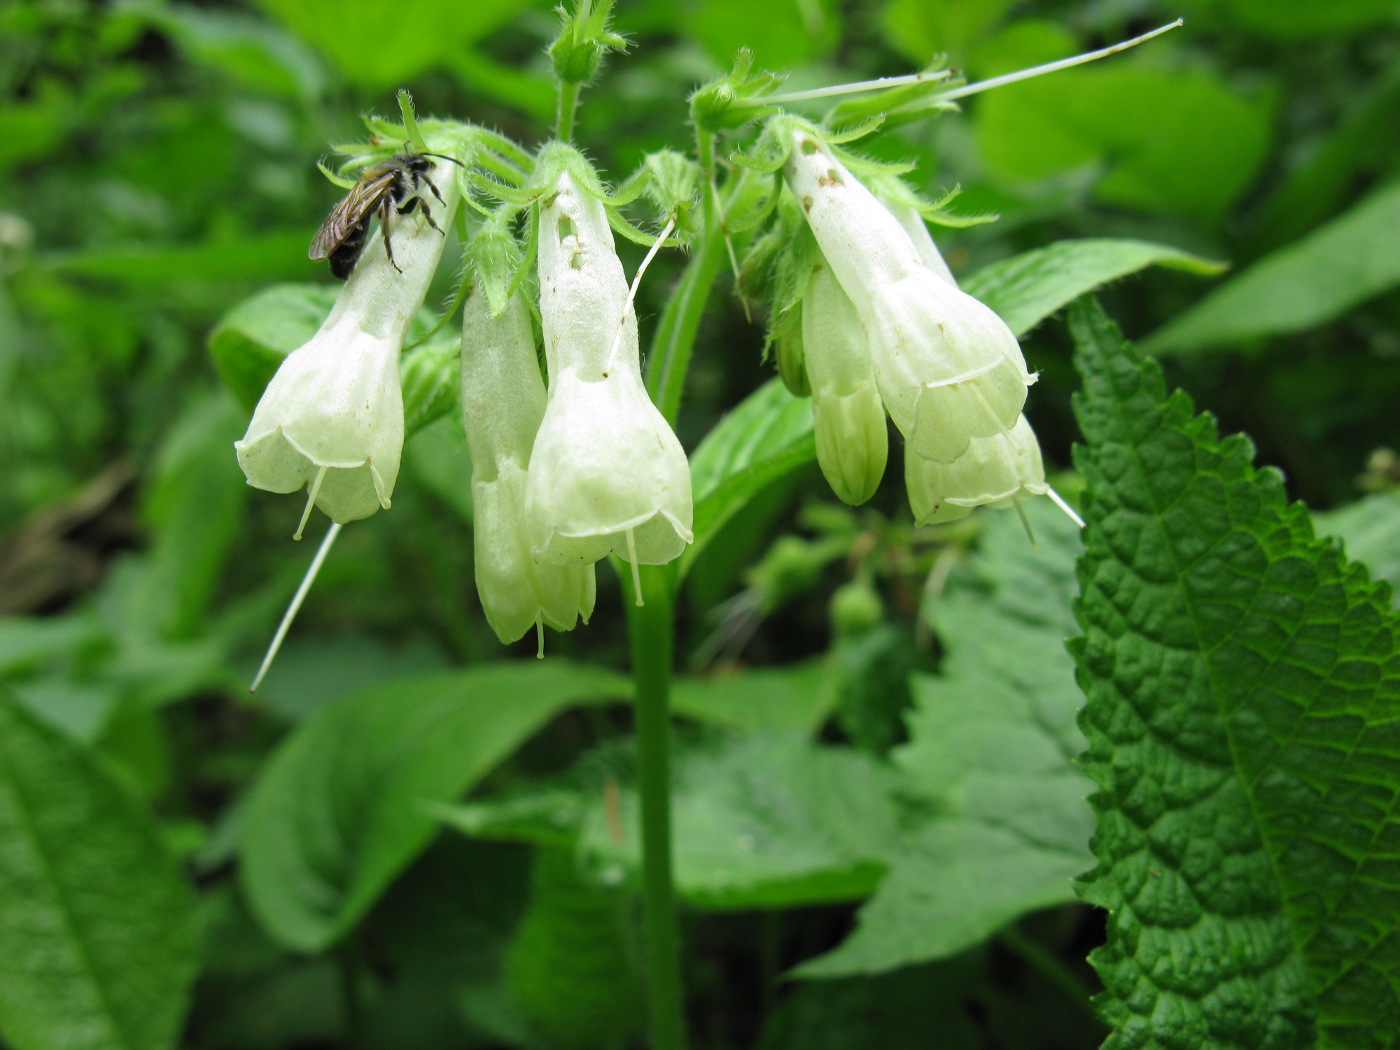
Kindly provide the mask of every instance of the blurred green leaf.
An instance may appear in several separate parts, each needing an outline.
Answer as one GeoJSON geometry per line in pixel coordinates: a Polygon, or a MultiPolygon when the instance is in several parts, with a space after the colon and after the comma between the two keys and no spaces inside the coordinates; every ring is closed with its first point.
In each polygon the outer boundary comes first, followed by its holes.
{"type": "Polygon", "coordinates": [[[150,551],[148,616],[157,631],[173,639],[190,637],[204,622],[216,587],[220,581],[228,554],[242,523],[248,488],[231,448],[246,426],[244,414],[226,393],[197,396],[169,433],[144,497],[144,516],[154,536],[150,551]]]}
{"type": "Polygon", "coordinates": [[[15,1050],[158,1050],[176,1045],[195,968],[198,937],[193,896],[145,804],[132,796],[88,751],[32,717],[0,689],[0,1031],[15,1050]]]}
{"type": "Polygon", "coordinates": [[[222,70],[252,88],[281,95],[314,97],[322,90],[325,77],[314,56],[283,30],[261,19],[240,12],[173,4],[152,9],[151,17],[195,62],[222,70]]]}
{"type": "Polygon", "coordinates": [[[671,703],[673,712],[713,724],[750,732],[815,732],[833,708],[838,698],[836,684],[825,659],[815,659],[787,666],[722,672],[708,677],[680,676],[673,681],[671,703]]]}
{"type": "Polygon", "coordinates": [[[981,39],[992,30],[1012,5],[1012,0],[888,0],[881,14],[880,23],[886,43],[919,67],[930,63],[936,55],[947,54],[954,65],[963,66],[981,39]]]}
{"type": "Polygon", "coordinates": [[[643,1020],[645,998],[633,947],[627,898],[615,888],[603,888],[581,875],[575,855],[566,849],[542,849],[536,853],[529,905],[506,958],[506,982],[512,998],[529,1024],[543,1035],[547,1044],[569,1050],[605,1050],[625,1044],[643,1020]]]}
{"type": "Polygon", "coordinates": [[[194,244],[170,245],[133,244],[120,248],[101,248],[44,257],[43,264],[48,270],[67,276],[96,279],[148,289],[191,281],[263,281],[307,273],[310,263],[305,259],[308,231],[297,229],[240,237],[208,239],[194,244]]]}
{"type": "Polygon", "coordinates": [[[1164,245],[1126,239],[1104,238],[1062,241],[1012,257],[979,270],[963,282],[963,289],[992,308],[1018,336],[1022,336],[1039,322],[1085,292],[1155,264],[1206,275],[1220,272],[1225,266],[1164,245]]]}
{"type": "Polygon", "coordinates": [[[249,412],[254,408],[284,356],[310,339],[327,316],[340,291],[339,286],[304,284],[277,284],[269,287],[236,305],[226,313],[209,337],[209,348],[222,379],[249,412]]]}
{"type": "MultiPolygon", "coordinates": [[[[860,898],[869,893],[884,870],[883,859],[900,833],[895,794],[902,780],[897,773],[868,756],[845,747],[820,746],[790,734],[741,738],[686,754],[679,763],[672,799],[675,828],[675,879],[678,894],[692,906],[710,909],[776,908],[860,898]]],[[[639,879],[641,859],[637,799],[631,790],[623,792],[615,815],[609,815],[604,804],[592,806],[584,821],[579,848],[606,874],[614,866],[639,879]]]]}
{"type": "Polygon", "coordinates": [[[753,495],[779,478],[815,459],[815,451],[810,404],[791,396],[778,378],[773,378],[749,396],[714,427],[691,456],[695,539],[679,560],[679,575],[683,577],[691,564],[728,518],[753,495]]]}
{"type": "Polygon", "coordinates": [[[1304,40],[1323,34],[1341,34],[1373,25],[1393,23],[1396,13],[1393,0],[1330,0],[1326,3],[1318,3],[1312,0],[1211,0],[1212,4],[1228,11],[1244,26],[1261,34],[1292,40],[1304,40]]]}
{"type": "Polygon", "coordinates": [[[436,823],[426,810],[427,803],[452,799],[466,790],[567,705],[630,693],[630,681],[608,671],[553,660],[483,665],[460,671],[381,683],[323,709],[301,726],[272,757],[250,795],[242,839],[242,878],[255,912],[271,933],[288,946],[305,951],[323,950],[354,926],[394,878],[428,843],[436,823]]]}
{"type": "Polygon", "coordinates": [[[1091,786],[1072,764],[1084,745],[1074,720],[1082,699],[1063,640],[1072,629],[1073,563],[1079,543],[1076,527],[1045,499],[1024,505],[1040,544],[1030,547],[1015,516],[1000,513],[991,519],[970,567],[976,577],[931,601],[927,612],[947,652],[940,675],[913,675],[915,706],[909,717],[910,742],[893,753],[913,788],[942,803],[942,811],[903,840],[873,898],[859,911],[857,930],[835,950],[797,968],[799,977],[825,977],[877,973],[915,962],[945,957],[975,945],[1024,912],[1074,899],[1071,880],[1093,862],[1087,845],[1093,822],[1083,798],[1091,786]]]}
{"type": "Polygon", "coordinates": [[[480,0],[470,3],[444,5],[438,0],[398,0],[393,4],[376,0],[259,0],[259,5],[332,61],[346,80],[376,90],[389,89],[411,79],[448,58],[459,49],[506,23],[533,0],[480,0]]]}
{"type": "Polygon", "coordinates": [[[1327,323],[1353,306],[1400,284],[1400,185],[1399,181],[1384,188],[1303,239],[1265,257],[1217,289],[1144,341],[1141,348],[1150,353],[1172,353],[1297,331],[1327,323]]]}
{"type": "Polygon", "coordinates": [[[1095,189],[1103,201],[1169,214],[1183,213],[1211,223],[1249,186],[1266,157],[1273,107],[1267,99],[1248,97],[1207,71],[1169,70],[1119,65],[1113,67],[1068,71],[1002,88],[979,100],[974,116],[976,138],[988,168],[1003,179],[1034,180],[1097,164],[1104,172],[1095,189]]]}

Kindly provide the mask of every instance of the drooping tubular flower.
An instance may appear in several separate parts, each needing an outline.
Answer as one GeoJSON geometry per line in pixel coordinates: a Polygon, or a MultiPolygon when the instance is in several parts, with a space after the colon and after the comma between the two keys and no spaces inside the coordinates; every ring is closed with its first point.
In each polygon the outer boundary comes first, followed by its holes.
{"type": "Polygon", "coordinates": [[[445,202],[424,188],[418,210],[404,216],[390,210],[387,230],[379,230],[365,247],[328,317],[312,338],[285,358],[259,401],[245,437],[234,446],[249,485],[285,494],[309,486],[307,506],[297,533],[298,539],[314,504],[338,523],[361,519],[390,504],[405,436],[398,360],[406,333],[428,290],[458,198],[456,166],[438,159],[427,174],[445,202]],[[390,236],[394,261],[389,259],[382,239],[390,236]],[[423,217],[423,211],[431,215],[437,230],[423,217]]]}
{"type": "Polygon", "coordinates": [[[824,475],[836,495],[851,506],[862,504],[873,495],[884,472],[888,454],[887,427],[865,330],[854,306],[824,262],[814,268],[802,306],[804,366],[811,393],[817,458],[824,475]]]}
{"type": "Polygon", "coordinates": [[[562,166],[560,173],[539,206],[538,261],[541,318],[549,378],[547,406],[531,455],[526,491],[526,507],[532,547],[543,561],[587,565],[615,551],[633,564],[663,564],[677,557],[692,539],[692,500],[688,462],[677,438],[647,395],[640,373],[637,323],[603,203],[562,166]]]}
{"type": "Polygon", "coordinates": [[[1035,376],[1029,373],[1015,336],[994,312],[927,265],[899,220],[838,159],[813,128],[791,120],[784,174],[837,280],[856,307],[867,331],[876,378],[884,406],[916,456],[950,464],[966,451],[972,439],[1000,434],[1014,426],[1035,376]]]}
{"type": "Polygon", "coordinates": [[[1023,414],[1007,432],[972,439],[967,450],[953,462],[946,464],[907,453],[905,461],[905,478],[912,511],[917,525],[957,520],[978,506],[1009,507],[1024,499],[1049,493],[1037,438],[1023,414]]]}
{"type": "Polygon", "coordinates": [[[541,622],[558,630],[572,630],[580,617],[587,623],[596,600],[593,565],[564,565],[541,563],[531,550],[525,512],[526,481],[532,446],[545,411],[546,395],[538,364],[529,308],[520,292],[510,296],[500,314],[493,317],[488,295],[478,286],[464,304],[461,364],[461,395],[464,421],[473,464],[472,481],[476,584],[486,618],[502,642],[513,642],[541,622]]]}

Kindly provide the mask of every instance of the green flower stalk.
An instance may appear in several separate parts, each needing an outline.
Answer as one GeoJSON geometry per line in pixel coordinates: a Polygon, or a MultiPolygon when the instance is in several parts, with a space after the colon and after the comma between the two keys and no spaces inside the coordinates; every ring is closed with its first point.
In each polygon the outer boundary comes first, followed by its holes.
{"type": "Polygon", "coordinates": [[[488,296],[477,287],[464,304],[461,362],[461,393],[464,422],[473,465],[472,481],[476,584],[485,616],[502,643],[517,641],[531,628],[545,624],[557,630],[571,630],[581,617],[586,624],[595,604],[595,580],[592,565],[542,564],[530,549],[525,509],[526,480],[532,446],[545,411],[546,393],[538,364],[529,307],[520,293],[512,294],[500,315],[493,316],[488,296]]]}
{"type": "Polygon", "coordinates": [[[308,502],[296,535],[299,539],[313,505],[321,508],[336,524],[363,518],[390,506],[404,439],[404,422],[398,360],[408,328],[424,299],[444,246],[444,234],[458,201],[456,166],[440,160],[428,174],[446,201],[441,204],[432,193],[423,194],[419,210],[430,214],[438,229],[434,229],[422,214],[389,213],[388,229],[378,231],[366,247],[325,322],[310,340],[285,358],[258,403],[244,438],[235,444],[238,460],[251,486],[288,494],[308,485],[308,502]],[[391,237],[395,260],[390,262],[382,239],[391,237]]]}
{"type": "Polygon", "coordinates": [[[538,267],[541,317],[549,376],[548,401],[531,457],[525,495],[531,545],[543,562],[584,565],[616,552],[632,564],[662,564],[675,559],[692,539],[692,500],[688,462],[674,433],[648,397],[641,378],[636,317],[602,201],[579,185],[568,171],[562,171],[539,207],[538,267]]]}
{"type": "Polygon", "coordinates": [[[927,264],[896,216],[853,176],[810,127],[794,122],[784,174],[837,280],[856,307],[868,333],[877,384],[886,409],[916,456],[950,464],[966,451],[972,439],[1000,434],[1014,426],[1035,376],[1029,373],[1015,336],[992,310],[960,290],[927,264]]]}
{"type": "Polygon", "coordinates": [[[866,502],[874,493],[885,470],[888,451],[888,431],[866,333],[855,307],[832,274],[830,267],[823,264],[815,268],[802,303],[802,328],[806,376],[811,390],[817,458],[826,479],[838,497],[852,506],[866,502]]]}

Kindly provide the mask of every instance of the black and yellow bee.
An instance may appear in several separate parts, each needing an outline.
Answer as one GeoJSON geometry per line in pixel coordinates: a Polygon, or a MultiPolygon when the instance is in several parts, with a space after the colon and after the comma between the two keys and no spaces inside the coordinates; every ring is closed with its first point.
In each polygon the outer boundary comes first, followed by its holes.
{"type": "Polygon", "coordinates": [[[344,198],[336,204],[313,238],[307,255],[314,261],[328,259],[332,274],[339,279],[347,279],[363,251],[372,217],[378,212],[387,257],[396,270],[402,271],[394,261],[388,228],[391,210],[400,215],[408,215],[419,209],[432,229],[440,231],[421,195],[421,187],[426,186],[439,201],[445,203],[437,188],[427,176],[433,157],[461,164],[454,158],[432,153],[404,152],[366,167],[344,198]]]}

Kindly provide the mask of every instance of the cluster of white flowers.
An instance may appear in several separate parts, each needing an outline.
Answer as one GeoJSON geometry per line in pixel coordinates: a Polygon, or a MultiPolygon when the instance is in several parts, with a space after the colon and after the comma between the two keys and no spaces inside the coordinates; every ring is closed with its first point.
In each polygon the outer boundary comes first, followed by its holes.
{"type": "MultiPolygon", "coordinates": [[[[595,598],[594,562],[615,552],[636,567],[670,562],[692,541],[692,502],[688,460],[671,428],[649,399],[641,378],[637,324],[629,289],[615,248],[604,205],[563,168],[538,204],[540,309],[549,379],[548,391],[540,374],[529,305],[518,291],[496,312],[480,288],[466,299],[461,360],[463,420],[472,457],[477,587],[487,619],[502,641],[515,641],[536,625],[568,630],[591,615],[595,598]]],[[[310,341],[287,356],[259,402],[246,436],[234,446],[250,485],[280,493],[310,489],[298,538],[314,505],[340,524],[389,507],[405,436],[398,361],[405,335],[427,292],[459,194],[455,174],[444,160],[430,173],[444,200],[419,196],[427,216],[389,212],[389,226],[366,246],[329,317],[310,341]],[[393,262],[382,247],[385,233],[393,239],[393,262]]]]}
{"type": "Polygon", "coordinates": [[[915,208],[884,202],[857,180],[814,130],[793,121],[784,177],[800,204],[822,254],[803,302],[802,327],[805,365],[811,386],[819,463],[837,495],[852,505],[870,498],[883,472],[887,454],[882,405],[906,440],[906,483],[917,522],[949,521],[982,504],[1006,505],[1047,491],[1038,444],[1021,411],[1035,375],[1029,372],[1015,335],[991,309],[959,289],[915,208]]]}

